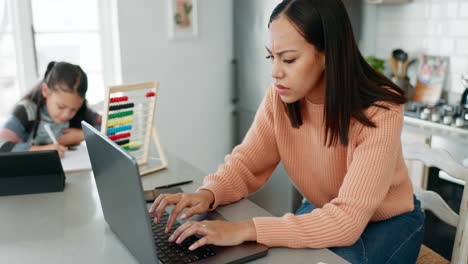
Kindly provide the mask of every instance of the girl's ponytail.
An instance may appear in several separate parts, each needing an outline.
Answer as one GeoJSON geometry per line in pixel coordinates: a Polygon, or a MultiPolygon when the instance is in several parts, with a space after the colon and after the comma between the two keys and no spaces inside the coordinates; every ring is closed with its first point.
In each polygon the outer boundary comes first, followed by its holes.
{"type": "Polygon", "coordinates": [[[82,96],[83,96],[84,98],[88,88],[88,79],[86,74],[79,65],[78,67],[80,73],[80,77],[78,83],[79,83],[76,89],[76,92],[82,96]]]}
{"type": "Polygon", "coordinates": [[[46,80],[50,72],[55,65],[57,63],[54,61],[52,61],[48,63],[43,79],[44,82],[46,82],[46,80]]]}

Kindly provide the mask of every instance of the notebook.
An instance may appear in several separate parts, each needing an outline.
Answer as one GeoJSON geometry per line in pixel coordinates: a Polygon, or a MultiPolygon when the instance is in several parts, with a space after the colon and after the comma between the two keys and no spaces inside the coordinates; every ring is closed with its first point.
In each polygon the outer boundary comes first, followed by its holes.
{"type": "Polygon", "coordinates": [[[87,170],[91,170],[91,163],[89,158],[87,149],[86,144],[82,143],[74,148],[69,150],[64,153],[64,155],[61,159],[61,161],[64,172],[74,172],[87,170]]]}
{"type": "MultiPolygon", "coordinates": [[[[136,160],[108,138],[86,122],[82,121],[82,125],[100,200],[105,220],[119,239],[140,263],[158,263],[158,258],[163,263],[243,263],[266,255],[269,249],[265,246],[251,241],[237,246],[227,247],[219,247],[211,246],[210,251],[204,248],[200,255],[207,255],[201,259],[195,261],[193,257],[180,256],[181,258],[170,257],[175,254],[166,254],[167,248],[167,239],[157,232],[157,228],[152,223],[152,218],[148,212],[150,205],[146,203],[138,167],[136,160]]],[[[218,220],[222,219],[220,214],[215,211],[206,214],[202,217],[198,217],[198,220],[208,219],[213,220],[218,220]]]]}

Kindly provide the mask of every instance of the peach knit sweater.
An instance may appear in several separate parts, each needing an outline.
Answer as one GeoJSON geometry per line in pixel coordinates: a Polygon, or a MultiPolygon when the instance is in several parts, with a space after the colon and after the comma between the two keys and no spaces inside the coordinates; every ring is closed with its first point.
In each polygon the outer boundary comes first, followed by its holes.
{"type": "MultiPolygon", "coordinates": [[[[313,104],[303,99],[301,103],[303,125],[298,129],[292,127],[279,97],[271,85],[257,112],[253,124],[241,144],[234,148],[233,152],[225,157],[225,163],[218,168],[217,172],[206,177],[202,189],[213,191],[215,198],[213,209],[222,204],[232,203],[258,190],[265,184],[281,160],[291,180],[305,198],[318,208],[310,213],[298,216],[288,213],[281,217],[258,217],[253,219],[256,229],[258,242],[272,247],[277,246],[296,248],[318,248],[353,245],[360,236],[369,222],[383,220],[413,210],[413,197],[412,186],[403,158],[400,138],[403,121],[403,106],[384,103],[390,110],[372,106],[366,110],[366,115],[376,124],[377,128],[366,127],[355,121],[350,124],[349,146],[324,147],[323,105],[313,104]]],[[[275,199],[287,199],[279,192],[275,199]]]]}

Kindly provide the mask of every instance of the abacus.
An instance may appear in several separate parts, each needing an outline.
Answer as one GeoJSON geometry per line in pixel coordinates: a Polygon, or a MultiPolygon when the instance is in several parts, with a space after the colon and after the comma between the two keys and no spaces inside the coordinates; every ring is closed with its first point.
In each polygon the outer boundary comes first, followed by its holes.
{"type": "Polygon", "coordinates": [[[104,111],[103,111],[101,132],[106,135],[123,149],[132,155],[137,161],[140,168],[140,174],[143,175],[168,167],[168,163],[159,140],[159,137],[154,124],[154,116],[157,98],[157,90],[159,86],[158,82],[148,82],[108,87],[104,102],[104,111]]]}

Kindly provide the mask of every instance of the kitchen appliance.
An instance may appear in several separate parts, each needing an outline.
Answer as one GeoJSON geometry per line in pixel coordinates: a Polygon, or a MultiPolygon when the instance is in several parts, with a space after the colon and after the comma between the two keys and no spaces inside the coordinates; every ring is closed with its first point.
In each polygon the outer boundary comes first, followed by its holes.
{"type": "Polygon", "coordinates": [[[405,104],[404,114],[407,116],[446,126],[466,130],[468,133],[468,109],[459,105],[446,103],[442,98],[437,104],[422,103],[417,101],[410,101],[405,104]]]}
{"type": "Polygon", "coordinates": [[[404,51],[401,49],[397,49],[392,52],[391,62],[392,64],[392,68],[394,72],[394,76],[398,79],[405,79],[406,77],[406,68],[408,64],[408,54],[404,51]]]}
{"type": "Polygon", "coordinates": [[[468,109],[468,76],[462,75],[462,84],[464,85],[465,89],[463,93],[462,94],[461,101],[460,99],[460,104],[464,109],[468,109]]]}

